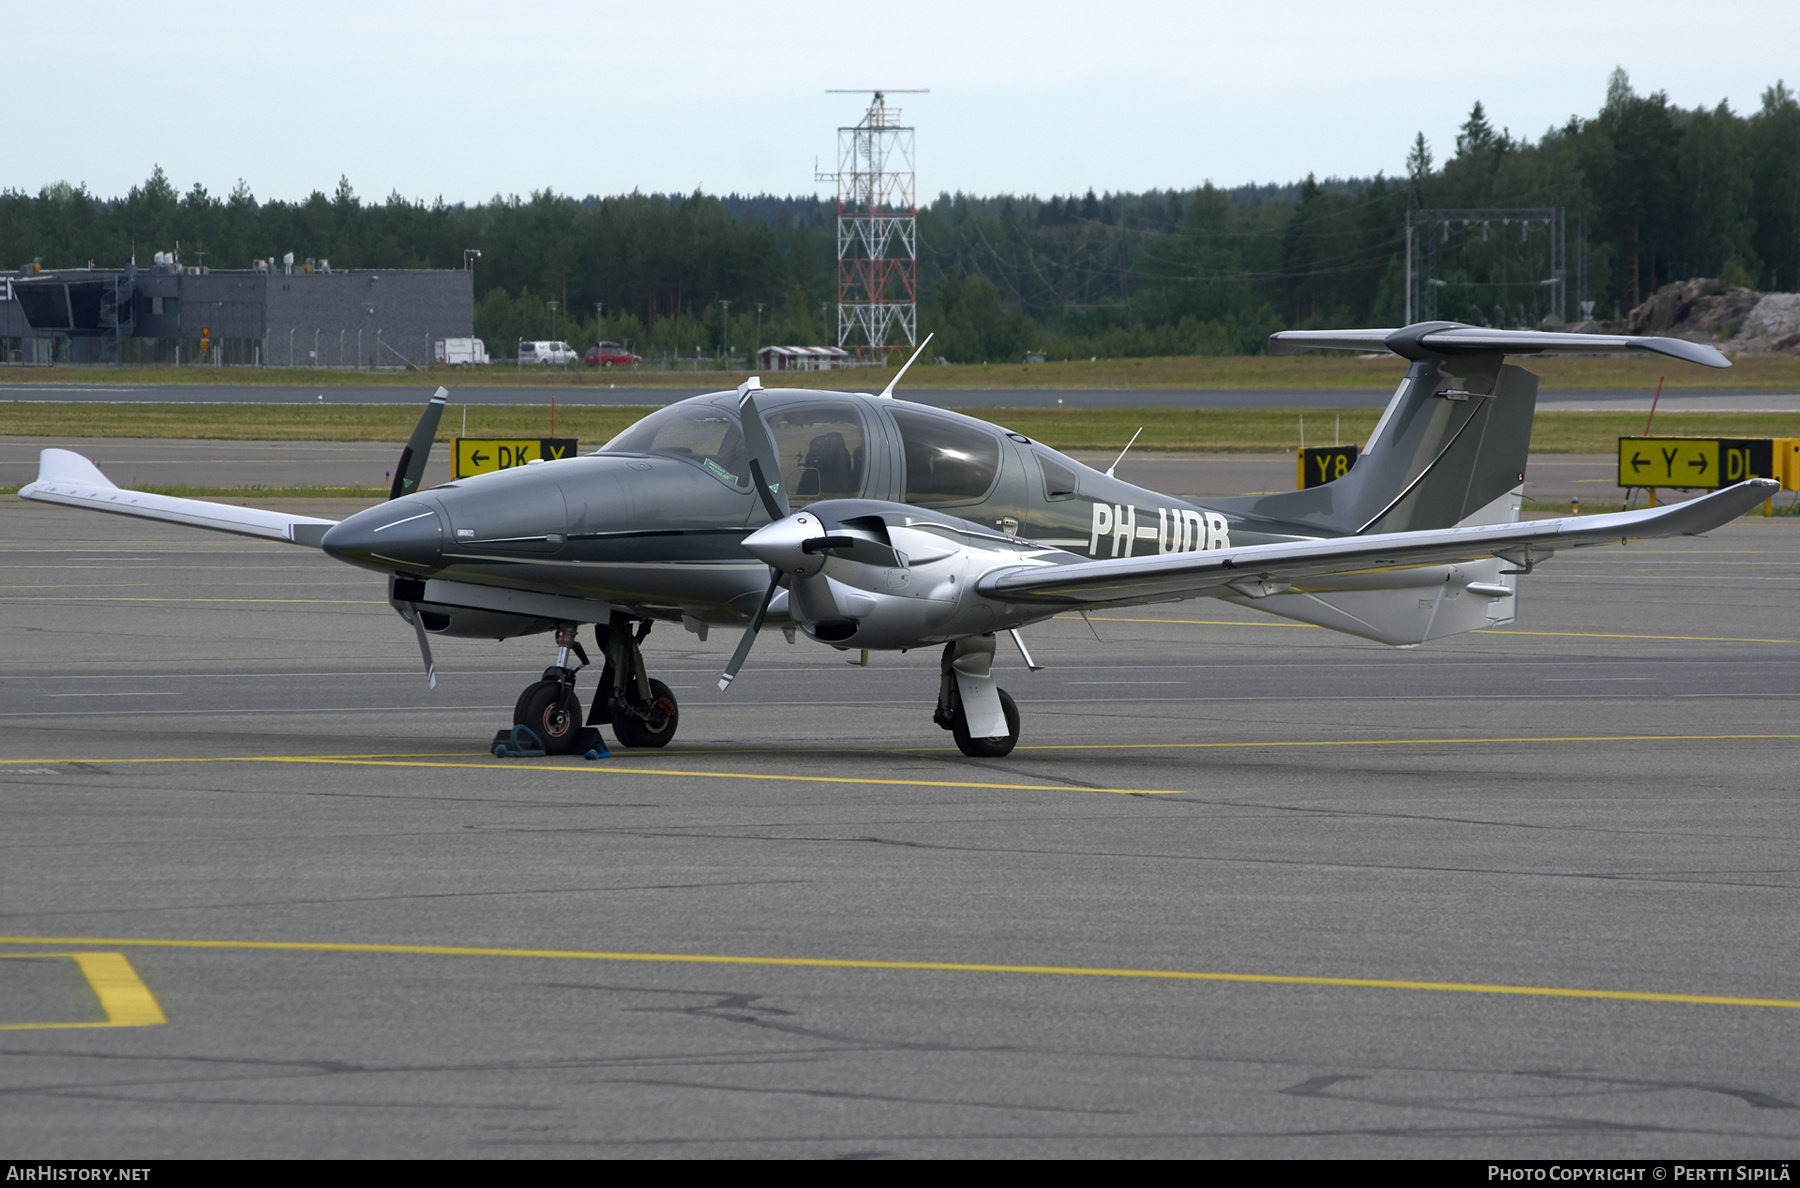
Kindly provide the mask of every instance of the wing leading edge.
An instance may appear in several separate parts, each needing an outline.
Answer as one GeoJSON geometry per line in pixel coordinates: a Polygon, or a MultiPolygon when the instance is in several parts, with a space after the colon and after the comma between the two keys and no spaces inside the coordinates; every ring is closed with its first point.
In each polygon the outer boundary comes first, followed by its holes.
{"type": "Polygon", "coordinates": [[[1499,556],[1526,570],[1561,549],[1655,537],[1699,534],[1728,522],[1769,498],[1780,485],[1772,479],[1752,479],[1687,502],[1658,508],[1571,518],[1288,542],[1212,551],[998,569],[983,576],[976,586],[981,595],[1000,601],[1059,605],[1074,608],[1122,606],[1208,595],[1267,593],[1333,577],[1468,562],[1499,556]]]}
{"type": "Polygon", "coordinates": [[[18,492],[21,498],[198,527],[218,531],[304,545],[318,548],[325,531],[337,521],[117,488],[88,458],[68,450],[46,449],[41,452],[39,477],[18,492]]]}

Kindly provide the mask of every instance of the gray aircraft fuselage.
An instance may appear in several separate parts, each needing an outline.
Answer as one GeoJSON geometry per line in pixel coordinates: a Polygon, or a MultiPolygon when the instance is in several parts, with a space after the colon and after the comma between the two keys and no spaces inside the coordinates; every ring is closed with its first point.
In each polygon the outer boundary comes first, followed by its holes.
{"type": "MultiPolygon", "coordinates": [[[[649,416],[594,453],[455,481],[354,514],[324,535],[324,550],[352,564],[405,579],[431,578],[601,601],[652,617],[740,624],[754,612],[768,583],[768,568],[742,549],[743,538],[770,521],[750,483],[735,393],[687,399],[649,416]]],[[[977,530],[991,542],[1040,556],[1054,552],[1063,560],[1152,555],[1273,542],[1321,533],[1218,511],[1108,477],[1024,436],[972,418],[907,402],[852,393],[773,389],[754,394],[783,464],[782,482],[792,511],[825,500],[871,500],[917,507],[922,521],[977,530]]],[[[481,627],[468,634],[518,634],[481,627]]]]}

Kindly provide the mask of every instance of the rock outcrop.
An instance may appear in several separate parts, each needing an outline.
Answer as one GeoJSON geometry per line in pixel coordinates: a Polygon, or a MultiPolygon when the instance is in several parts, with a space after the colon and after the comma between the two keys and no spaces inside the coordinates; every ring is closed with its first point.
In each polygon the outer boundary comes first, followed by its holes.
{"type": "MultiPolygon", "coordinates": [[[[1632,310],[1611,332],[1663,335],[1712,344],[1730,356],[1800,355],[1800,293],[1761,293],[1708,277],[1662,285],[1647,301],[1632,310]]],[[[1577,328],[1603,330],[1598,323],[1577,328]]]]}

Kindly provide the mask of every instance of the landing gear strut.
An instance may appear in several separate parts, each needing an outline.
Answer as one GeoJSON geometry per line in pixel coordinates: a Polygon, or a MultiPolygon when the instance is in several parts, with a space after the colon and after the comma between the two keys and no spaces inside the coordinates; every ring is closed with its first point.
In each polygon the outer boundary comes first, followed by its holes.
{"type": "Polygon", "coordinates": [[[619,743],[627,747],[664,747],[674,738],[679,720],[679,708],[669,686],[648,676],[639,647],[654,626],[650,619],[639,621],[634,632],[632,618],[616,611],[605,626],[605,663],[586,725],[595,726],[609,723],[619,743]]]}
{"type": "Polygon", "coordinates": [[[934,721],[940,727],[951,731],[961,753],[979,758],[1001,758],[1013,751],[1020,734],[1020,716],[1013,698],[997,685],[990,669],[996,648],[992,634],[956,640],[946,644],[942,655],[940,690],[934,721]]]}
{"type": "Polygon", "coordinates": [[[590,664],[586,652],[576,637],[578,625],[565,623],[558,626],[556,634],[558,649],[557,663],[545,670],[540,680],[526,687],[515,704],[513,719],[515,726],[525,726],[535,734],[548,754],[566,754],[576,749],[581,739],[581,707],[574,690],[577,673],[590,664]],[[573,668],[569,663],[571,653],[580,663],[573,668]]]}

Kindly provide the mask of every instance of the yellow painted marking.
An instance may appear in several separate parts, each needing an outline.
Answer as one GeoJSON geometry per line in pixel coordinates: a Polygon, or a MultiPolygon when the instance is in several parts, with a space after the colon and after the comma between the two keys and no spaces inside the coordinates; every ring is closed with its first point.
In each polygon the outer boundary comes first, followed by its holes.
{"type": "MultiPolygon", "coordinates": [[[[0,1024],[0,1030],[64,1029],[149,1026],[164,1024],[167,1020],[158,1003],[122,953],[73,952],[69,953],[26,953],[0,954],[0,958],[27,958],[66,957],[75,961],[98,998],[107,1018],[106,1022],[80,1022],[0,1024]]],[[[65,943],[85,944],[90,942],[79,940],[65,943]]]]}
{"type": "MultiPolygon", "coordinates": [[[[1287,622],[1221,621],[1149,618],[1108,617],[1096,615],[1086,616],[1090,621],[1103,622],[1167,623],[1189,625],[1213,625],[1243,627],[1258,627],[1319,629],[1316,625],[1287,622]]],[[[1059,619],[1075,619],[1081,616],[1065,614],[1054,616],[1059,619]]]]}
{"type": "Polygon", "coordinates": [[[1710,637],[1581,632],[1546,632],[1505,629],[1476,629],[1475,633],[1486,634],[1625,639],[1706,642],[1730,642],[1796,644],[1800,640],[1788,639],[1769,639],[1726,637],[1710,637]]]}
{"type": "MultiPolygon", "coordinates": [[[[1188,795],[1186,789],[1098,788],[1067,784],[1052,785],[803,775],[625,767],[611,764],[530,764],[490,759],[484,762],[343,756],[224,756],[220,757],[79,760],[113,765],[168,763],[256,763],[373,766],[420,768],[468,768],[490,772],[541,773],[601,776],[616,774],[675,776],[709,779],[806,782],[840,784],[1073,792],[1097,792],[1131,795],[1188,795]]],[[[3,764],[77,762],[69,759],[3,760],[3,764]]]]}
{"type": "Polygon", "coordinates": [[[1020,974],[1375,989],[1397,989],[1538,997],[1800,1009],[1800,1000],[1773,998],[1440,981],[1052,965],[756,956],[395,944],[141,938],[92,938],[0,936],[0,944],[79,944],[220,950],[520,958],[589,961],[968,973],[1020,974]]]}
{"type": "Polygon", "coordinates": [[[1426,746],[1444,744],[1487,744],[1669,741],[1800,740],[1800,733],[1681,735],[1547,736],[1528,737],[1377,739],[1362,740],[1344,739],[1148,743],[1062,744],[1042,744],[1019,746],[1016,750],[1062,750],[1193,749],[1283,747],[1426,746]]]}
{"type": "MultiPolygon", "coordinates": [[[[1727,642],[1800,644],[1800,639],[1774,639],[1583,632],[1557,632],[1504,629],[1475,629],[1470,633],[1533,636],[1707,642],[1727,642]]],[[[1233,626],[1238,627],[1324,629],[1311,624],[1276,622],[1217,621],[1156,618],[1131,618],[1090,615],[1089,620],[1099,622],[1122,622],[1233,626]]],[[[1057,615],[1059,619],[1078,617],[1070,615],[1057,615]]]]}
{"type": "Polygon", "coordinates": [[[63,602],[76,601],[170,603],[196,604],[205,603],[309,604],[388,605],[384,600],[235,598],[184,598],[116,596],[90,597],[78,595],[68,595],[59,597],[17,596],[0,596],[0,602],[63,602]]]}
{"type": "MultiPolygon", "coordinates": [[[[346,755],[338,756],[238,756],[131,758],[40,758],[0,760],[0,767],[87,763],[111,766],[161,764],[242,763],[324,764],[421,767],[460,767],[492,771],[504,769],[524,773],[684,775],[705,778],[1019,790],[1071,791],[1166,795],[1191,794],[1191,790],[1163,790],[1124,788],[1094,788],[1077,785],[1042,785],[721,772],[562,763],[540,764],[506,761],[440,761],[432,755],[346,755]]],[[[1742,733],[1738,734],[1638,734],[1590,736],[1548,736],[1290,740],[1284,739],[1190,742],[1059,744],[1020,745],[1016,750],[1137,750],[1468,745],[1493,744],[1690,741],[1800,741],[1800,733],[1742,733]]],[[[807,750],[795,748],[743,749],[710,753],[767,755],[852,753],[861,754],[895,754],[950,751],[948,747],[825,747],[807,750]]]]}

